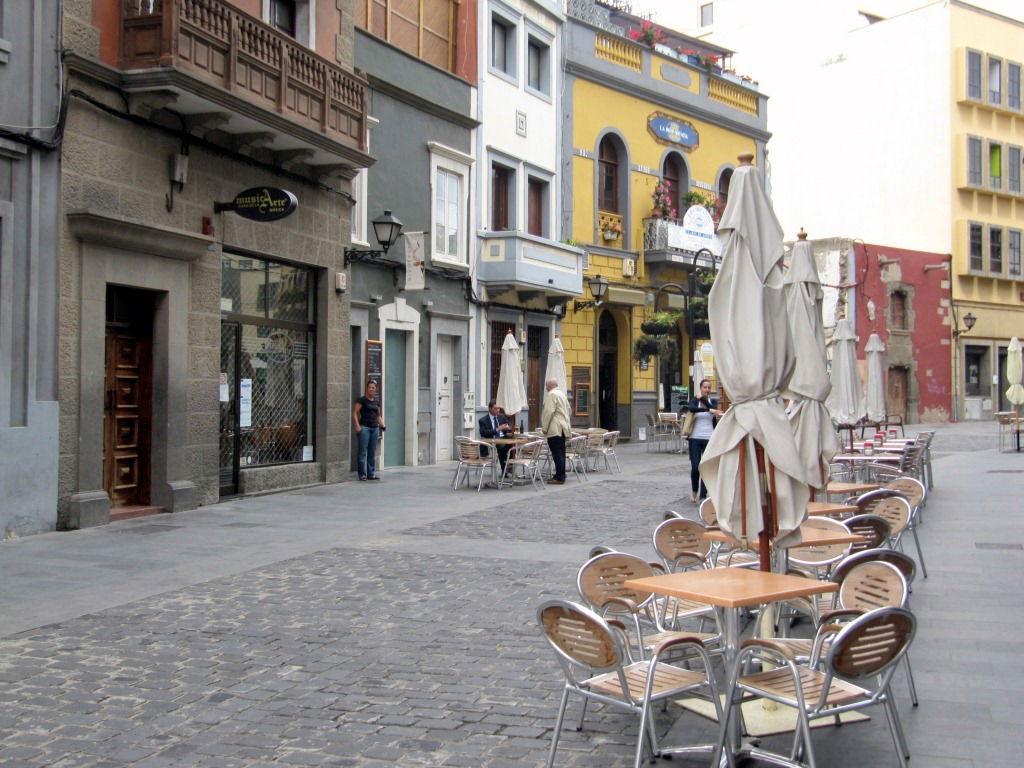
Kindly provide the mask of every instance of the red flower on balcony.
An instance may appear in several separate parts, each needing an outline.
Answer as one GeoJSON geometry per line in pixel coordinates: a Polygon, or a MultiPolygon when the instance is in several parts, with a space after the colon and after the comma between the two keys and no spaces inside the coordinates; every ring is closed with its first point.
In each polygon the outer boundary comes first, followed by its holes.
{"type": "Polygon", "coordinates": [[[643,21],[639,30],[630,30],[629,35],[632,40],[643,43],[651,47],[657,44],[665,43],[666,38],[665,33],[660,28],[648,21],[643,21]]]}

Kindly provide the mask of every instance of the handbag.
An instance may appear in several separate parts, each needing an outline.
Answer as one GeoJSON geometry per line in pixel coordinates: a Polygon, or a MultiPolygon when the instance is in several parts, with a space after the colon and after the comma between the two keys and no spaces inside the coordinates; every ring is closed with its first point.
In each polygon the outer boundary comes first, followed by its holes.
{"type": "Polygon", "coordinates": [[[688,437],[691,435],[695,424],[695,419],[696,413],[689,411],[685,415],[681,430],[681,435],[688,437]]]}

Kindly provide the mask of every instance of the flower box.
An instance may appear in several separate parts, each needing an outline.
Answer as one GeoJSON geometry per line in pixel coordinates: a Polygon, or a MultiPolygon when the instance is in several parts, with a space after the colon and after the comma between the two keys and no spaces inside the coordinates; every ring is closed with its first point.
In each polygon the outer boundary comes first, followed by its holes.
{"type": "Polygon", "coordinates": [[[603,231],[602,236],[605,241],[614,241],[618,239],[620,235],[618,232],[610,231],[603,231]]]}
{"type": "Polygon", "coordinates": [[[641,323],[641,329],[643,333],[654,336],[663,335],[669,333],[673,327],[672,324],[655,321],[646,321],[641,323]]]}

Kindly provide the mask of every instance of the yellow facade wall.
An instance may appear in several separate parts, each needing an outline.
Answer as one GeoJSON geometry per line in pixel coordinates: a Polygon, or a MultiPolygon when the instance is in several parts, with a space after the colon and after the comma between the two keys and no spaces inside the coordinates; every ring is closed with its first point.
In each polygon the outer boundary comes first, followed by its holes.
{"type": "Polygon", "coordinates": [[[951,4],[950,60],[954,71],[951,80],[951,158],[953,173],[951,232],[952,244],[952,296],[961,316],[970,310],[978,319],[970,336],[975,339],[1005,340],[1024,331],[1024,279],[1009,276],[1009,229],[1024,231],[1024,194],[1008,192],[1008,170],[1003,172],[1002,190],[989,189],[989,141],[1002,144],[1004,169],[1007,165],[1006,148],[1010,145],[1024,147],[1024,110],[1009,108],[1006,103],[1006,74],[1008,62],[1024,64],[1024,25],[996,16],[951,4]],[[984,224],[984,256],[987,273],[989,226],[1003,228],[1003,272],[1001,276],[971,273],[969,262],[969,222],[984,224]],[[984,180],[981,188],[968,189],[967,136],[983,139],[982,166],[984,180]],[[982,53],[982,99],[976,103],[967,97],[967,53],[969,49],[982,53]],[[988,96],[988,56],[1002,59],[1003,105],[990,104],[988,96]]]}

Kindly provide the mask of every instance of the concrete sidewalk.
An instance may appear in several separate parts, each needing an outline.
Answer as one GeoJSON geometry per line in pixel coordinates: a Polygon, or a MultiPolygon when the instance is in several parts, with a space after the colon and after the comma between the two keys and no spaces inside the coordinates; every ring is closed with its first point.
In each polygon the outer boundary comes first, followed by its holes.
{"type": "MultiPolygon", "coordinates": [[[[84,531],[46,534],[0,544],[0,764],[4,766],[188,766],[341,765],[516,766],[544,764],[559,688],[557,667],[534,626],[533,607],[549,596],[575,597],[574,573],[593,544],[606,544],[651,557],[650,534],[666,508],[691,509],[686,458],[620,445],[621,472],[538,492],[528,488],[451,492],[453,466],[395,469],[380,483],[346,483],[235,501],[185,513],[133,520],[84,531]]],[[[1015,701],[1023,671],[1016,626],[1024,598],[1013,589],[1024,565],[1024,521],[1019,511],[1024,455],[996,452],[996,424],[941,425],[934,444],[936,483],[921,532],[930,578],[916,581],[911,603],[920,624],[912,654],[921,707],[910,708],[901,674],[894,683],[915,766],[984,766],[1005,764],[1017,745],[1015,701]]],[[[636,722],[616,712],[594,706],[583,732],[565,731],[557,765],[629,766],[636,722]]],[[[896,764],[881,715],[868,723],[815,732],[818,765],[851,766],[896,764]]],[[[659,730],[686,742],[713,737],[714,725],[673,711],[658,718],[659,730]]],[[[773,736],[767,746],[786,751],[785,739],[773,736]]]]}

